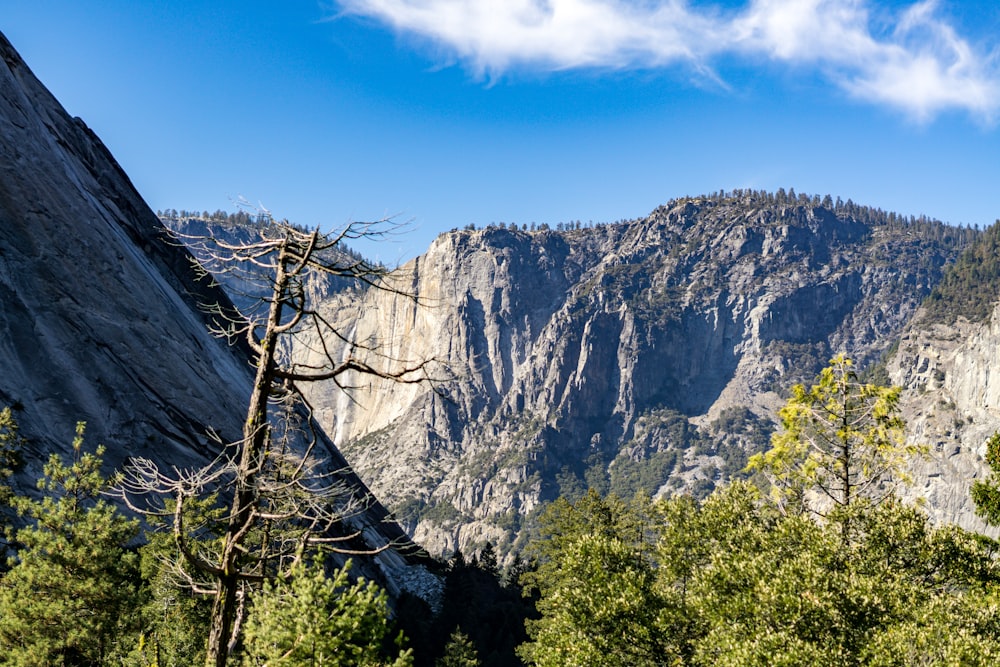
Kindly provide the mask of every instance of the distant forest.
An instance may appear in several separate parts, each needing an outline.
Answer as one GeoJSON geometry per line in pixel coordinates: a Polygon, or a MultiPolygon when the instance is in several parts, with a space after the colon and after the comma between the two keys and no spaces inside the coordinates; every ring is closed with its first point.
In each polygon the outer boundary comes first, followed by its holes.
{"type": "Polygon", "coordinates": [[[949,267],[942,280],[934,289],[924,304],[925,310],[925,323],[935,322],[948,323],[961,316],[973,322],[985,322],[993,312],[1000,290],[1000,220],[984,232],[977,242],[968,247],[958,259],[949,267]]]}
{"type": "MultiPolygon", "coordinates": [[[[838,196],[798,193],[793,189],[779,188],[776,192],[748,189],[722,190],[707,195],[678,197],[670,200],[662,207],[667,209],[688,203],[739,203],[756,207],[779,206],[807,206],[831,210],[839,217],[854,218],[865,223],[895,229],[909,229],[922,234],[930,232],[929,237],[938,240],[951,241],[961,246],[971,242],[981,233],[978,227],[967,225],[950,225],[925,215],[905,215],[869,206],[857,204],[850,199],[844,201],[838,196]]],[[[574,220],[556,223],[553,227],[547,223],[492,222],[480,227],[473,222],[461,228],[466,231],[481,229],[507,229],[515,231],[571,231],[632,222],[636,220],[619,219],[611,223],[574,220]]]]}

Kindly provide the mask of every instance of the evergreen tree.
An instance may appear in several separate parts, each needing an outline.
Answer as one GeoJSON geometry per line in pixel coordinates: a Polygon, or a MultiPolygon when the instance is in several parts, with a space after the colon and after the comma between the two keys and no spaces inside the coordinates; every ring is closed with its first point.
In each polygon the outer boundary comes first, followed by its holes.
{"type": "Polygon", "coordinates": [[[444,654],[436,663],[436,667],[479,667],[480,663],[476,649],[469,637],[457,627],[452,633],[446,646],[444,654]]]}
{"type": "MultiPolygon", "coordinates": [[[[205,638],[208,631],[211,608],[211,598],[198,592],[183,569],[177,567],[175,538],[171,532],[172,522],[169,518],[148,517],[149,529],[146,533],[147,543],[140,548],[140,566],[146,590],[145,602],[141,611],[143,629],[125,664],[131,666],[183,667],[205,663],[205,638]]],[[[185,506],[184,525],[190,528],[189,542],[197,549],[209,548],[219,538],[218,519],[224,511],[212,495],[204,499],[189,499],[185,506]]],[[[168,514],[173,512],[175,505],[168,500],[166,508],[168,514]]]]}
{"type": "Polygon", "coordinates": [[[45,495],[39,500],[21,496],[13,498],[13,506],[31,523],[15,533],[19,550],[11,570],[4,576],[0,590],[0,644],[6,665],[99,665],[109,663],[137,622],[134,612],[139,603],[137,555],[126,547],[137,536],[137,522],[120,515],[114,506],[98,497],[108,486],[100,471],[103,446],[93,454],[82,452],[84,425],[79,423],[73,443],[74,460],[67,465],[54,453],[46,464],[38,487],[45,495]]]}
{"type": "MultiPolygon", "coordinates": [[[[836,358],[810,392],[799,386],[782,413],[786,438],[776,437],[772,452],[757,459],[795,499],[810,487],[826,492],[829,502],[822,518],[806,512],[789,512],[789,493],[768,500],[749,482],[735,482],[699,503],[687,496],[662,500],[649,506],[602,499],[593,492],[572,504],[560,498],[542,517],[543,540],[534,546],[541,565],[523,578],[537,587],[541,619],[527,623],[531,640],[520,647],[519,654],[533,665],[627,665],[662,664],[743,667],[749,665],[991,665],[1000,657],[1000,542],[950,526],[935,528],[921,510],[903,505],[878,484],[909,451],[901,445],[903,425],[895,409],[896,391],[857,382],[846,359],[836,358]],[[858,477],[846,477],[857,466],[858,477]]],[[[1000,468],[999,434],[989,444],[988,461],[1000,468]]]]}
{"type": "Polygon", "coordinates": [[[941,657],[992,655],[1000,635],[1000,627],[988,620],[998,604],[996,546],[958,529],[934,529],[925,514],[889,499],[878,506],[862,499],[833,513],[850,512],[854,517],[820,523],[808,515],[783,515],[772,505],[746,501],[735,486],[711,498],[699,514],[700,538],[707,543],[690,582],[691,610],[704,632],[695,638],[695,665],[741,665],[984,664],[947,660],[924,662],[912,659],[918,654],[903,652],[906,646],[934,646],[941,657]],[[944,623],[951,624],[952,642],[938,642],[944,623]],[[848,539],[844,540],[843,525],[850,526],[848,539]]]}
{"type": "Polygon", "coordinates": [[[1000,432],[993,434],[987,442],[986,461],[991,469],[990,477],[984,481],[976,480],[973,484],[971,492],[973,500],[976,506],[976,513],[988,523],[995,526],[1000,525],[1000,432]]]}
{"type": "MultiPolygon", "coordinates": [[[[997,292],[1000,287],[1000,221],[987,229],[949,266],[941,280],[924,302],[924,323],[942,322],[951,323],[961,316],[975,322],[986,322],[995,308],[997,292]]],[[[975,238],[967,233],[964,237],[975,238]]]]}
{"type": "Polygon", "coordinates": [[[500,576],[499,566],[494,545],[488,540],[480,553],[477,560],[477,564],[479,568],[497,578],[500,576]]]}
{"type": "Polygon", "coordinates": [[[9,547],[6,541],[10,528],[10,521],[13,508],[10,505],[13,495],[11,488],[7,485],[7,481],[22,464],[21,451],[25,442],[18,432],[18,426],[9,407],[5,407],[0,412],[0,512],[3,540],[0,544],[0,572],[7,570],[7,554],[9,547]]]}
{"type": "Polygon", "coordinates": [[[540,560],[539,569],[524,576],[541,594],[536,607],[543,617],[526,623],[531,641],[519,647],[518,654],[530,664],[545,666],[578,665],[614,665],[629,666],[660,665],[678,655],[658,625],[663,604],[654,587],[655,573],[645,555],[646,549],[638,521],[624,504],[614,499],[605,501],[592,491],[574,505],[558,500],[542,517],[543,530],[547,537],[538,545],[540,560]]]}
{"type": "MultiPolygon", "coordinates": [[[[385,592],[372,582],[360,579],[353,583],[348,579],[349,562],[327,577],[321,564],[297,562],[288,574],[265,583],[261,592],[254,594],[245,632],[245,664],[271,667],[340,666],[363,666],[390,665],[394,667],[408,667],[412,665],[412,651],[399,649],[387,662],[383,652],[383,646],[390,633],[388,598],[385,592]]],[[[401,633],[396,640],[398,646],[403,640],[401,633]]]]}
{"type": "Polygon", "coordinates": [[[479,661],[486,667],[518,664],[515,648],[527,639],[524,620],[534,615],[533,599],[523,595],[520,584],[509,579],[503,581],[495,564],[490,566],[491,557],[487,551],[486,559],[487,567],[478,556],[467,562],[461,552],[457,550],[449,563],[445,576],[441,608],[429,632],[416,626],[411,618],[405,625],[408,636],[416,636],[422,632],[422,638],[431,640],[431,651],[417,657],[419,664],[434,665],[434,660],[442,658],[451,633],[460,626],[476,650],[479,661]]]}
{"type": "Polygon", "coordinates": [[[920,448],[905,443],[904,424],[898,408],[900,389],[861,382],[850,359],[838,354],[822,371],[817,381],[808,391],[802,384],[792,388],[792,396],[779,413],[782,429],[772,437],[772,445],[769,450],[751,457],[747,468],[761,470],[770,476],[776,498],[783,502],[801,503],[807,490],[816,490],[824,503],[846,506],[859,498],[884,498],[891,494],[891,485],[894,480],[905,479],[904,467],[910,458],[920,453],[920,448]]]}
{"type": "Polygon", "coordinates": [[[805,513],[787,514],[746,482],[738,482],[714,493],[700,505],[686,496],[657,502],[652,509],[600,504],[587,497],[573,506],[558,502],[560,516],[546,516],[546,540],[538,546],[546,559],[538,570],[542,619],[529,625],[532,641],[521,647],[521,656],[534,665],[610,665],[677,664],[709,666],[784,665],[859,665],[988,664],[999,655],[1000,627],[995,618],[1000,599],[998,543],[953,527],[933,528],[925,514],[889,498],[878,505],[864,499],[833,509],[825,522],[805,513]]]}
{"type": "Polygon", "coordinates": [[[20,436],[18,426],[14,418],[10,407],[5,407],[0,412],[0,505],[8,505],[12,497],[12,493],[6,482],[22,464],[21,451],[24,445],[24,439],[20,436]]]}

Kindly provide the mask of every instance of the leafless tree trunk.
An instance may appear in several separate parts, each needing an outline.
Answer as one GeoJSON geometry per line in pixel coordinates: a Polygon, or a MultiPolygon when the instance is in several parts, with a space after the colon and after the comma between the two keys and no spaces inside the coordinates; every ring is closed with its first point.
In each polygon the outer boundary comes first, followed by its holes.
{"type": "MultiPolygon", "coordinates": [[[[174,568],[193,590],[214,596],[206,653],[209,667],[223,667],[238,648],[245,589],[276,575],[302,555],[303,549],[318,546],[343,553],[358,553],[347,546],[352,531],[336,535],[332,530],[365,509],[365,502],[332,473],[320,469],[313,455],[314,435],[296,447],[287,441],[293,426],[284,420],[280,447],[275,444],[276,404],[304,403],[295,384],[330,379],[343,389],[337,378],[349,372],[372,375],[405,383],[430,381],[429,361],[409,362],[381,357],[369,342],[350,344],[350,354],[335,359],[328,352],[322,364],[303,367],[278,358],[279,340],[306,329],[347,340],[310,305],[305,288],[310,277],[322,274],[360,282],[377,289],[403,293],[393,285],[391,272],[340,251],[342,241],[384,234],[387,223],[353,223],[332,236],[273,222],[262,227],[259,241],[236,245],[209,238],[183,238],[185,244],[195,243],[204,270],[214,273],[237,272],[250,283],[266,280],[266,316],[239,312],[225,316],[226,325],[216,332],[231,339],[244,335],[255,355],[256,371],[241,440],[226,447],[218,460],[197,471],[166,475],[148,460],[134,460],[123,476],[118,492],[134,510],[148,514],[171,515],[174,534],[181,557],[174,568]],[[215,554],[192,542],[185,524],[185,502],[219,489],[230,501],[215,554]],[[172,498],[172,507],[150,498],[172,498]],[[381,363],[371,365],[373,354],[381,363]]],[[[374,545],[375,551],[389,545],[374,545]]]]}

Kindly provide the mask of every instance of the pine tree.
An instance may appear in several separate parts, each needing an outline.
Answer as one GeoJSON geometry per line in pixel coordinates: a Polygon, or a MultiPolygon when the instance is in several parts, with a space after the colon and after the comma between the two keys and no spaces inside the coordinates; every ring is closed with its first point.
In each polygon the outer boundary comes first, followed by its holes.
{"type": "Polygon", "coordinates": [[[9,547],[6,541],[6,535],[9,531],[12,509],[10,505],[13,496],[13,492],[6,482],[22,464],[21,451],[25,440],[19,435],[18,426],[9,407],[5,407],[0,412],[0,515],[4,533],[3,537],[4,541],[0,543],[0,572],[6,570],[6,557],[9,547]]]}
{"type": "Polygon", "coordinates": [[[478,667],[480,663],[476,649],[470,638],[460,628],[456,628],[452,633],[446,646],[444,654],[436,663],[436,667],[478,667]]]}
{"type": "MultiPolygon", "coordinates": [[[[387,594],[374,583],[360,579],[352,584],[348,576],[350,561],[327,578],[321,564],[298,562],[288,575],[266,582],[261,592],[254,595],[245,633],[245,664],[271,667],[338,666],[372,666],[386,664],[395,667],[408,667],[412,665],[412,653],[408,650],[397,651],[389,663],[384,661],[383,646],[391,630],[387,594]]],[[[397,644],[402,644],[402,635],[398,635],[397,644]]]]}
{"type": "Polygon", "coordinates": [[[748,468],[762,470],[771,477],[776,499],[783,503],[801,501],[808,490],[817,491],[824,500],[836,506],[848,506],[858,498],[884,498],[891,494],[891,484],[894,479],[906,479],[902,468],[910,458],[921,453],[921,448],[906,444],[904,428],[898,405],[900,389],[862,382],[854,369],[853,361],[839,354],[822,371],[816,383],[808,390],[802,385],[793,386],[792,396],[779,413],[783,429],[772,437],[772,445],[769,450],[751,457],[748,468]]]}
{"type": "Polygon", "coordinates": [[[477,560],[478,567],[484,571],[498,578],[500,573],[496,552],[493,543],[488,540],[480,553],[477,560]]]}
{"type": "Polygon", "coordinates": [[[13,416],[11,408],[5,407],[0,412],[0,504],[8,505],[12,497],[12,493],[6,482],[22,464],[21,451],[24,445],[24,439],[20,436],[18,426],[13,416]]]}
{"type": "Polygon", "coordinates": [[[540,561],[539,568],[523,577],[540,593],[537,608],[542,618],[526,622],[531,641],[518,647],[518,655],[529,664],[555,667],[569,664],[641,667],[647,665],[669,664],[677,655],[670,638],[660,631],[658,620],[664,609],[663,600],[655,588],[655,574],[645,553],[648,549],[637,512],[615,499],[603,500],[593,490],[573,505],[559,498],[542,516],[543,540],[537,544],[540,561]]]}
{"type": "Polygon", "coordinates": [[[0,590],[0,644],[4,649],[5,665],[103,665],[118,649],[119,642],[132,631],[138,599],[137,555],[126,548],[137,535],[137,521],[123,517],[114,506],[98,497],[108,484],[100,471],[103,446],[93,454],[82,452],[84,425],[79,423],[73,443],[74,460],[68,465],[55,453],[45,465],[39,488],[45,495],[40,500],[19,496],[13,499],[14,508],[31,523],[14,534],[19,550],[12,569],[4,576],[0,590]]]}
{"type": "Polygon", "coordinates": [[[993,434],[987,442],[986,461],[992,470],[988,479],[984,481],[977,480],[973,484],[971,492],[973,500],[976,506],[976,513],[988,523],[995,526],[1000,525],[1000,432],[993,434]]]}
{"type": "MultiPolygon", "coordinates": [[[[148,517],[147,543],[139,549],[142,578],[147,590],[140,613],[142,618],[142,632],[125,665],[146,667],[154,664],[158,667],[200,665],[205,663],[205,638],[208,632],[212,598],[196,593],[182,568],[178,568],[174,557],[176,546],[171,532],[172,520],[160,517],[148,517]]],[[[222,511],[213,495],[203,499],[189,499],[185,506],[186,515],[184,525],[191,527],[189,541],[195,549],[204,549],[218,541],[219,531],[213,530],[222,511]]],[[[166,509],[171,512],[176,506],[168,501],[166,509]]]]}

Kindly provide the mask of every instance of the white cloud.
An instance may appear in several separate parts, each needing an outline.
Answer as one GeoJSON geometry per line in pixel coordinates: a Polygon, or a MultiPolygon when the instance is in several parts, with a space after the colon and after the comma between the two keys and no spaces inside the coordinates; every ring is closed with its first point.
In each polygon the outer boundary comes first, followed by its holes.
{"type": "Polygon", "coordinates": [[[732,21],[729,33],[735,48],[763,53],[775,59],[803,63],[847,63],[860,60],[870,56],[876,45],[867,28],[869,18],[863,3],[846,0],[755,0],[744,13],[732,21]]]}
{"type": "Polygon", "coordinates": [[[996,62],[976,54],[968,42],[958,37],[953,28],[935,17],[936,2],[929,0],[913,6],[905,13],[895,29],[892,43],[881,45],[870,65],[860,70],[857,76],[843,85],[859,97],[889,104],[905,110],[922,121],[945,109],[962,108],[991,121],[1000,105],[1000,78],[996,62]]]}
{"type": "Polygon", "coordinates": [[[600,0],[341,0],[346,12],[378,18],[402,32],[416,34],[446,46],[472,65],[480,73],[499,73],[513,66],[525,64],[557,69],[581,67],[623,67],[641,65],[658,65],[694,57],[700,38],[711,30],[711,22],[691,12],[678,0],[632,6],[626,3],[600,0]]]}
{"type": "Polygon", "coordinates": [[[589,68],[651,68],[685,64],[711,76],[713,59],[723,54],[761,56],[790,66],[816,68],[852,96],[872,102],[891,106],[916,119],[927,120],[947,109],[960,109],[991,122],[1000,107],[1000,69],[995,58],[982,54],[954,31],[935,0],[920,1],[895,16],[865,0],[752,0],[738,11],[678,0],[338,0],[345,13],[370,17],[388,24],[401,34],[417,35],[464,62],[479,75],[496,76],[517,67],[556,69],[589,68]]]}

